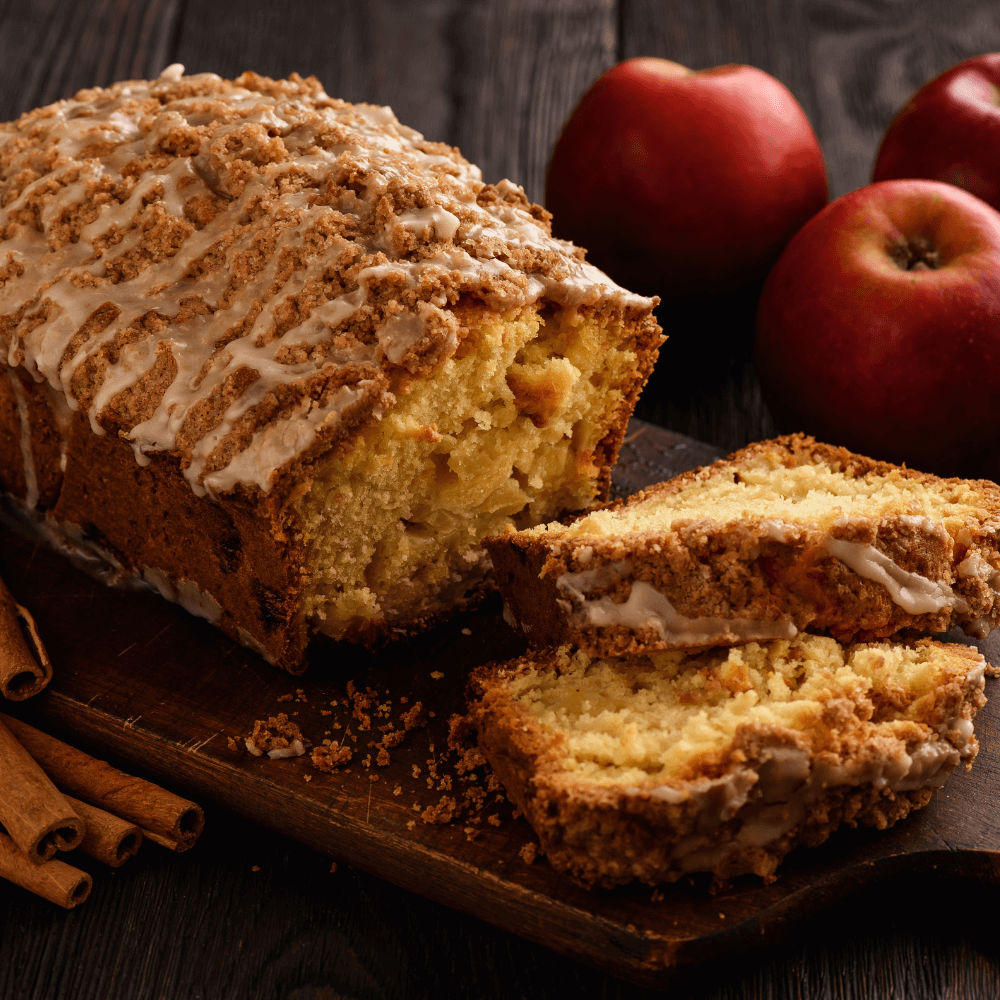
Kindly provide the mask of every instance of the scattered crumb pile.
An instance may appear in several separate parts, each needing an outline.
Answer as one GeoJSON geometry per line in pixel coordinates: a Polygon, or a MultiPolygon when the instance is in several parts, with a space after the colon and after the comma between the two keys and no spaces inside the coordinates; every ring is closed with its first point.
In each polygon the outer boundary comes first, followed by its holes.
{"type": "MultiPolygon", "coordinates": [[[[256,757],[265,754],[273,759],[301,756],[305,753],[305,747],[301,731],[296,723],[290,721],[286,713],[280,713],[276,716],[255,722],[252,733],[244,741],[247,750],[256,757]]],[[[231,748],[234,741],[230,741],[231,748]]]]}
{"type": "MultiPolygon", "coordinates": [[[[367,741],[367,748],[371,751],[360,762],[366,769],[370,767],[373,752],[377,766],[388,766],[391,760],[389,750],[401,744],[410,730],[427,725],[423,705],[419,701],[401,712],[395,724],[390,718],[393,705],[391,699],[381,697],[376,689],[368,687],[363,690],[357,689],[353,681],[349,681],[346,689],[347,695],[342,701],[332,700],[329,709],[321,709],[320,715],[328,716],[338,707],[348,710],[358,733],[372,732],[372,716],[375,715],[375,729],[382,734],[380,739],[367,741]]],[[[355,750],[346,743],[357,744],[358,738],[349,724],[340,740],[329,738],[329,729],[324,740],[312,750],[311,759],[314,766],[322,772],[337,773],[341,765],[345,765],[352,760],[355,750]]],[[[333,722],[332,730],[342,729],[341,723],[333,722]]],[[[401,704],[409,704],[405,696],[400,699],[401,704]]],[[[378,780],[378,775],[372,775],[372,780],[378,780]]]]}
{"type": "MultiPolygon", "coordinates": [[[[363,770],[389,767],[392,751],[418,730],[425,728],[436,713],[427,710],[422,702],[403,695],[396,706],[388,691],[382,693],[370,686],[361,688],[349,680],[344,698],[332,700],[318,710],[322,718],[331,720],[322,740],[316,743],[304,737],[297,724],[284,713],[255,722],[251,734],[241,740],[229,738],[228,744],[231,751],[240,752],[241,742],[251,754],[274,759],[308,754],[313,767],[324,774],[351,773],[356,755],[363,770]],[[363,733],[377,737],[365,740],[363,733]]],[[[446,749],[439,751],[431,741],[423,766],[413,763],[406,788],[397,780],[392,795],[442,793],[433,803],[412,802],[415,817],[406,824],[412,831],[418,818],[425,824],[441,825],[464,821],[467,840],[479,836],[484,814],[487,824],[494,827],[502,826],[500,808],[510,801],[477,746],[475,729],[467,716],[455,714],[449,719],[446,749]]],[[[302,688],[276,699],[282,703],[310,703],[302,688]]],[[[529,865],[535,860],[539,847],[530,843],[520,854],[529,865]]],[[[380,781],[379,773],[369,773],[370,782],[380,781]]]]}

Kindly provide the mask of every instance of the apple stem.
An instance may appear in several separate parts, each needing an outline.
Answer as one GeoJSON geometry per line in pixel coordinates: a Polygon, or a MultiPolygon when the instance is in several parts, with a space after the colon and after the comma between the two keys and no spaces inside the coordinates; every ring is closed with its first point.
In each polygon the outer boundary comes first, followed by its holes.
{"type": "Polygon", "coordinates": [[[901,240],[895,243],[890,250],[890,255],[898,267],[902,270],[910,271],[915,270],[934,270],[941,266],[940,254],[925,237],[916,237],[910,240],[901,240]]]}

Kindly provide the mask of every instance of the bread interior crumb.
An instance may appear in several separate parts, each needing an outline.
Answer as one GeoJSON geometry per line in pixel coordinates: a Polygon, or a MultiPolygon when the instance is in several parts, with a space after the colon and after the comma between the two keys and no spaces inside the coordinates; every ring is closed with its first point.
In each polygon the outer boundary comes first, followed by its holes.
{"type": "Polygon", "coordinates": [[[982,506],[981,497],[969,482],[942,482],[934,486],[904,476],[899,469],[885,475],[852,476],[825,463],[807,464],[789,468],[781,466],[776,455],[755,457],[746,467],[725,469],[711,477],[665,495],[654,495],[641,502],[615,510],[595,511],[566,528],[554,523],[537,529],[554,531],[565,537],[618,537],[623,532],[654,532],[668,530],[677,522],[706,519],[721,523],[743,520],[769,519],[791,524],[814,524],[827,530],[839,519],[861,517],[877,519],[894,514],[929,517],[942,522],[954,537],[982,506]]]}
{"type": "Polygon", "coordinates": [[[567,781],[584,779],[603,785],[637,786],[721,775],[731,763],[730,752],[739,727],[747,723],[789,730],[809,752],[848,753],[850,741],[884,734],[910,744],[926,740],[936,719],[936,698],[948,682],[963,681],[973,664],[974,652],[961,646],[945,653],[939,645],[920,643],[910,646],[875,644],[845,648],[830,638],[802,634],[794,640],[721,648],[695,655],[671,650],[642,657],[592,659],[581,651],[559,650],[559,670],[537,670],[532,666],[509,682],[510,693],[547,733],[561,734],[562,765],[567,781]]]}
{"type": "Polygon", "coordinates": [[[574,309],[533,306],[508,317],[468,309],[462,316],[468,332],[455,354],[427,377],[413,379],[398,396],[397,405],[363,435],[349,454],[327,459],[299,503],[311,576],[305,596],[306,613],[322,630],[335,637],[346,635],[374,617],[406,621],[454,603],[482,581],[489,568],[479,540],[510,525],[520,529],[593,504],[601,458],[594,453],[622,396],[619,388],[635,369],[638,357],[616,321],[587,316],[574,309]]]}

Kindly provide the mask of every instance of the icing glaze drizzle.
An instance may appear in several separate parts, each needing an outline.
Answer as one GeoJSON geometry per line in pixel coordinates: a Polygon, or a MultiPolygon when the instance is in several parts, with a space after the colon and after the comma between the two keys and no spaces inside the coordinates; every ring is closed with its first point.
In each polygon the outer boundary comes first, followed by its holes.
{"type": "Polygon", "coordinates": [[[620,626],[636,631],[651,627],[662,641],[669,641],[671,645],[681,646],[794,638],[798,628],[790,621],[770,622],[739,618],[729,619],[711,617],[689,618],[679,613],[665,596],[645,580],[633,580],[627,601],[615,604],[608,595],[597,599],[587,598],[587,592],[627,576],[631,569],[629,562],[616,562],[594,570],[562,574],[556,581],[557,588],[571,600],[559,602],[570,617],[570,624],[575,628],[620,626]]]}
{"type": "Polygon", "coordinates": [[[969,611],[968,605],[963,598],[953,592],[950,586],[942,581],[933,581],[919,574],[904,570],[892,560],[869,544],[852,542],[828,537],[823,545],[824,552],[838,559],[860,576],[875,581],[885,587],[893,601],[910,614],[932,613],[947,607],[962,613],[969,611]]]}

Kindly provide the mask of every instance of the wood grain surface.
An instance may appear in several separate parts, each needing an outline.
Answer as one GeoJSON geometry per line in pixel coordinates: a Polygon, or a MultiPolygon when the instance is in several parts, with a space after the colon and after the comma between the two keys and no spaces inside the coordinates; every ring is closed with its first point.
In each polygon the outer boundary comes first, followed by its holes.
{"type": "MultiPolygon", "coordinates": [[[[429,0],[267,4],[254,0],[43,0],[0,2],[0,116],[9,117],[85,86],[134,75],[151,76],[172,60],[230,76],[248,67],[270,74],[313,73],[336,95],[391,104],[402,120],[434,138],[458,144],[491,181],[507,174],[541,199],[545,164],[561,123],[593,76],[623,57],[662,55],[697,68],[725,61],[752,62],[783,80],[807,109],[826,154],[833,196],[866,182],[881,132],[910,92],[931,76],[966,56],[1000,48],[1000,9],[985,0],[766,0],[760,4],[733,0],[429,0]]],[[[204,839],[192,853],[177,857],[150,851],[113,876],[102,875],[88,904],[71,914],[56,913],[21,892],[0,888],[0,998],[270,997],[316,1000],[338,997],[523,996],[637,997],[649,993],[343,865],[335,875],[322,855],[216,809],[204,839]]],[[[977,879],[913,877],[903,874],[793,928],[785,944],[734,959],[725,952],[694,980],[673,985],[669,995],[714,998],[992,998],[1000,996],[1000,951],[994,934],[993,886],[977,879]]],[[[672,339],[640,411],[649,418],[727,450],[772,432],[747,358],[751,310],[728,316],[707,303],[694,317],[665,302],[658,313],[672,339]]]]}

